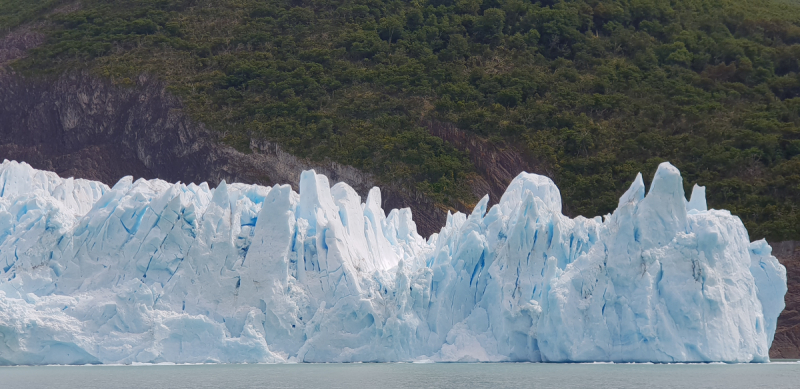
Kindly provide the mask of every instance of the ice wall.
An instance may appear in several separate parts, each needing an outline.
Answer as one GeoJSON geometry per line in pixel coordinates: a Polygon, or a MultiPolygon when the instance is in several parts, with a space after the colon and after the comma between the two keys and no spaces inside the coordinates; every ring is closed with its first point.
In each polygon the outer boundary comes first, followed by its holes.
{"type": "Polygon", "coordinates": [[[786,291],[786,275],[765,241],[751,242],[740,220],[726,211],[706,210],[705,189],[697,186],[687,202],[679,171],[667,163],[660,165],[648,193],[639,174],[613,214],[591,219],[562,216],[559,189],[546,177],[522,172],[511,184],[499,203],[487,210],[488,197],[481,200],[470,215],[449,215],[446,227],[426,240],[418,234],[409,209],[383,211],[377,187],[364,200],[345,183],[330,186],[327,178],[310,171],[302,172],[299,195],[288,186],[265,187],[223,183],[217,188],[124,178],[112,188],[95,182],[62,178],[9,160],[0,165],[0,345],[0,364],[177,362],[514,361],[688,361],[765,362],[786,291]]]}

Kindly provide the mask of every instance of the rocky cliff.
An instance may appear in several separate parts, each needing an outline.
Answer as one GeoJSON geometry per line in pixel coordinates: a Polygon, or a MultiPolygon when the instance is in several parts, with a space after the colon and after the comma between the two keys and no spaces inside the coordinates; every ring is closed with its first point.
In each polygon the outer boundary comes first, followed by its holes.
{"type": "Polygon", "coordinates": [[[800,359],[800,241],[786,241],[771,244],[773,248],[773,253],[786,268],[787,274],[788,291],[785,297],[786,308],[779,316],[776,333],[770,352],[770,358],[783,358],[800,359]]]}
{"type": "MultiPolygon", "coordinates": [[[[186,117],[179,100],[166,92],[163,84],[144,75],[135,80],[136,86],[120,86],[86,73],[72,73],[49,79],[29,79],[7,70],[0,74],[0,158],[22,160],[37,168],[54,171],[61,175],[92,179],[112,184],[125,175],[185,182],[208,182],[214,186],[222,180],[269,185],[277,183],[290,183],[297,189],[300,172],[305,169],[314,169],[336,181],[347,182],[363,195],[373,186],[378,184],[373,176],[350,167],[331,162],[321,163],[298,158],[285,152],[276,144],[265,141],[252,141],[250,153],[242,153],[220,142],[221,135],[186,117]]],[[[412,189],[384,184],[383,208],[412,207],[418,218],[419,232],[427,234],[438,229],[444,222],[447,213],[412,189]]]]}
{"type": "MultiPolygon", "coordinates": [[[[453,145],[457,148],[468,153],[470,161],[475,167],[477,175],[472,178],[471,183],[472,194],[479,199],[488,193],[490,197],[489,206],[496,204],[499,200],[512,180],[522,171],[535,173],[553,177],[545,167],[535,164],[516,150],[503,142],[494,143],[462,130],[451,123],[447,123],[431,120],[427,120],[422,123],[430,134],[439,137],[453,145]]],[[[564,212],[572,217],[577,216],[564,212]]]]}

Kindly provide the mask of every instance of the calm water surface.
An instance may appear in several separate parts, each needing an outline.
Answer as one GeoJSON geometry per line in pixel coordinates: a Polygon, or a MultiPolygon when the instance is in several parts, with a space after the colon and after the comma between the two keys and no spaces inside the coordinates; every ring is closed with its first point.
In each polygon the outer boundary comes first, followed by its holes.
{"type": "Polygon", "coordinates": [[[310,364],[288,365],[179,365],[137,366],[82,366],[0,367],[0,388],[268,388],[533,388],[674,388],[800,388],[800,363],[793,361],[765,364],[724,365],[720,364],[664,365],[636,364],[378,364],[310,364]]]}

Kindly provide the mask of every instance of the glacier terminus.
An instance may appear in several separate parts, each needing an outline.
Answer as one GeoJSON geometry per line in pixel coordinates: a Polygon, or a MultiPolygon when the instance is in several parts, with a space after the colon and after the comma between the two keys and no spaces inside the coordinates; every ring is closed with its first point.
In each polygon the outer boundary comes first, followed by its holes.
{"type": "Polygon", "coordinates": [[[330,186],[327,178],[312,171],[302,172],[298,194],[288,185],[268,187],[223,182],[217,187],[124,177],[112,188],[98,182],[56,176],[19,162],[5,161],[0,166],[0,364],[240,363],[397,361],[686,362],[766,362],[786,289],[786,273],[764,240],[751,242],[742,221],[726,210],[707,210],[704,187],[696,186],[687,202],[679,170],[668,163],[661,163],[648,190],[639,174],[611,214],[592,218],[563,216],[560,191],[549,178],[524,172],[515,178],[497,204],[489,208],[485,196],[470,214],[449,214],[445,228],[426,239],[418,234],[409,209],[383,211],[380,190],[374,187],[365,199],[343,182],[330,186]]]}

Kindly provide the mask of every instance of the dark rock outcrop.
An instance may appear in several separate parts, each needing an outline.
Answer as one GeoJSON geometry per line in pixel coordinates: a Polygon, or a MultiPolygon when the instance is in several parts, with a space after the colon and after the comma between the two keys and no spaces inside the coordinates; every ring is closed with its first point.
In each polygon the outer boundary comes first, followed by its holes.
{"type": "Polygon", "coordinates": [[[778,319],[777,329],[770,353],[770,358],[779,358],[800,359],[800,241],[785,241],[783,242],[771,243],[773,253],[787,269],[787,277],[788,291],[785,297],[786,307],[778,319]]]}
{"type": "Polygon", "coordinates": [[[36,30],[42,23],[37,24],[29,24],[10,32],[0,38],[0,66],[25,55],[28,50],[43,43],[45,39],[45,35],[36,30]]]}
{"type": "MultiPolygon", "coordinates": [[[[113,185],[118,179],[126,175],[175,181],[217,184],[222,180],[267,185],[290,183],[296,190],[301,170],[313,169],[328,176],[334,182],[345,181],[363,195],[378,182],[373,176],[353,168],[332,162],[320,163],[298,158],[284,151],[276,144],[265,141],[252,141],[250,153],[243,153],[221,143],[221,132],[209,130],[187,117],[179,100],[166,91],[163,83],[143,75],[139,77],[133,87],[120,86],[86,73],[69,73],[56,78],[31,80],[0,67],[0,159],[13,159],[27,162],[36,168],[54,171],[60,175],[97,180],[113,185]]],[[[413,190],[390,184],[382,186],[384,209],[412,207],[420,233],[427,235],[441,228],[447,214],[431,201],[413,190]]]]}
{"type": "MultiPolygon", "coordinates": [[[[546,175],[552,177],[544,168],[535,164],[511,147],[503,142],[496,144],[460,129],[450,123],[435,121],[425,121],[423,124],[431,135],[439,137],[462,151],[468,152],[469,158],[478,173],[470,182],[472,194],[478,199],[489,193],[490,198],[489,205],[496,204],[510,183],[522,171],[546,175]]],[[[471,209],[457,209],[468,213],[471,209]]]]}

